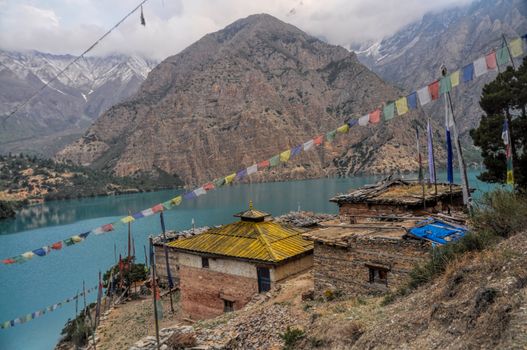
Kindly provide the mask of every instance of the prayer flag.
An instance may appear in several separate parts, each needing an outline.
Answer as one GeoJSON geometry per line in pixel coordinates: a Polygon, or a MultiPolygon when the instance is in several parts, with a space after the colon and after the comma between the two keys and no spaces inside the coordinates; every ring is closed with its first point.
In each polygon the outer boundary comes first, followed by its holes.
{"type": "Polygon", "coordinates": [[[428,156],[429,176],[431,184],[436,182],[435,166],[435,162],[433,146],[433,131],[430,122],[430,118],[428,118],[427,125],[427,140],[428,156]]]}
{"type": "Polygon", "coordinates": [[[341,126],[336,129],[337,132],[342,133],[347,133],[349,130],[349,125],[347,124],[345,124],[341,126]]]}
{"type": "MultiPolygon", "coordinates": [[[[81,239],[86,239],[87,237],[91,232],[92,231],[87,231],[89,232],[86,232],[79,234],[79,237],[83,238],[81,239]]],[[[112,225],[113,227],[113,224],[112,225]]]]}
{"type": "Polygon", "coordinates": [[[162,204],[165,210],[170,210],[173,206],[172,202],[173,201],[169,200],[162,203],[162,204]]]}
{"type": "Polygon", "coordinates": [[[408,112],[408,108],[407,101],[406,97],[401,97],[403,98],[400,98],[395,102],[397,110],[397,114],[400,116],[408,112]]]}
{"type": "Polygon", "coordinates": [[[142,211],[141,210],[141,214],[144,216],[142,217],[147,217],[153,215],[154,213],[152,209],[153,208],[150,208],[146,209],[142,211]]]}
{"type": "Polygon", "coordinates": [[[66,239],[63,241],[66,246],[70,246],[75,244],[75,242],[71,239],[73,238],[69,238],[67,239],[66,239]]]}
{"type": "Polygon", "coordinates": [[[493,70],[497,69],[496,52],[494,51],[493,51],[485,56],[486,65],[488,70],[493,70]]]}
{"type": "Polygon", "coordinates": [[[439,81],[436,80],[435,82],[431,83],[428,87],[430,94],[432,100],[435,100],[439,98],[439,81]]]}
{"type": "Polygon", "coordinates": [[[55,250],[59,250],[62,249],[62,241],[58,241],[60,242],[56,242],[51,245],[51,248],[55,250]]]}
{"type": "Polygon", "coordinates": [[[361,126],[367,126],[369,122],[370,118],[370,115],[368,114],[366,115],[365,115],[359,118],[358,123],[361,126]]]}
{"type": "Polygon", "coordinates": [[[157,213],[163,211],[164,209],[162,204],[158,204],[156,205],[151,208],[154,213],[157,213]]]}
{"type": "Polygon", "coordinates": [[[7,264],[12,264],[16,262],[17,261],[11,258],[7,258],[7,259],[2,260],[2,263],[7,264]]]}
{"type": "Polygon", "coordinates": [[[425,86],[417,91],[417,93],[421,107],[429,103],[431,100],[430,92],[428,86],[425,86]]]}
{"type": "Polygon", "coordinates": [[[200,187],[198,188],[193,191],[196,197],[206,194],[206,190],[202,187],[200,187]]]}
{"type": "Polygon", "coordinates": [[[276,155],[269,159],[269,161],[270,167],[274,167],[279,165],[280,161],[280,155],[276,155]]]}
{"type": "Polygon", "coordinates": [[[299,145],[291,149],[291,158],[299,154],[302,150],[302,145],[299,145]]]}
{"type": "Polygon", "coordinates": [[[239,170],[236,174],[235,180],[240,180],[244,178],[247,174],[247,172],[246,167],[245,169],[239,170]]]}
{"type": "Polygon", "coordinates": [[[33,258],[34,254],[33,252],[29,251],[30,252],[26,252],[20,255],[25,259],[28,260],[33,258]]]}
{"type": "Polygon", "coordinates": [[[321,135],[319,136],[318,136],[313,139],[316,146],[320,146],[323,142],[323,136],[321,135]]]}
{"type": "Polygon", "coordinates": [[[247,175],[250,175],[257,172],[258,169],[257,164],[254,164],[248,167],[246,173],[247,171],[247,175]]]}
{"type": "Polygon", "coordinates": [[[383,120],[386,121],[387,121],[393,118],[394,116],[394,112],[395,104],[392,102],[390,102],[386,104],[383,109],[383,120]]]}
{"type": "Polygon", "coordinates": [[[450,74],[450,79],[451,87],[455,87],[459,85],[460,79],[460,71],[458,70],[450,74]]]}
{"type": "Polygon", "coordinates": [[[229,184],[232,183],[232,182],[235,178],[236,177],[236,173],[233,173],[225,177],[225,184],[229,184]]]}
{"type": "Polygon", "coordinates": [[[214,180],[213,179],[214,186],[217,188],[223,186],[225,183],[225,178],[219,178],[214,180]]]}
{"type": "Polygon", "coordinates": [[[473,62],[474,66],[474,73],[475,77],[478,77],[486,73],[487,73],[488,69],[487,68],[487,64],[484,56],[481,57],[477,59],[473,62]]]}
{"type": "Polygon", "coordinates": [[[379,109],[377,109],[375,110],[369,114],[369,122],[373,124],[376,124],[380,122],[381,120],[381,110],[379,109]]]}
{"type": "Polygon", "coordinates": [[[280,162],[287,162],[289,159],[291,155],[291,150],[287,150],[280,153],[280,162]]]}
{"type": "Polygon", "coordinates": [[[33,249],[33,253],[36,255],[41,256],[41,257],[46,255],[47,254],[46,250],[42,249],[44,248],[39,248],[34,250],[33,249]]]}
{"type": "Polygon", "coordinates": [[[407,96],[407,102],[409,109],[416,109],[417,107],[417,94],[415,91],[413,92],[407,96]]]}
{"type": "Polygon", "coordinates": [[[353,118],[350,118],[347,122],[347,123],[349,127],[350,128],[356,125],[357,123],[357,119],[353,118]]]}
{"type": "Polygon", "coordinates": [[[498,49],[496,58],[497,60],[498,65],[503,66],[507,65],[510,61],[510,57],[508,49],[506,46],[502,47],[503,48],[498,49]]]}
{"type": "Polygon", "coordinates": [[[514,183],[513,164],[511,144],[510,133],[509,131],[508,120],[505,118],[503,126],[502,135],[502,139],[506,147],[506,184],[510,184],[513,185],[514,183]]]}
{"type": "Polygon", "coordinates": [[[314,145],[314,141],[312,139],[308,141],[303,144],[303,149],[304,151],[308,151],[312,149],[314,145]]]}
{"type": "Polygon", "coordinates": [[[326,136],[326,141],[328,142],[332,142],[335,138],[336,134],[336,130],[332,130],[334,131],[327,132],[325,136],[326,136]]]}
{"type": "Polygon", "coordinates": [[[181,196],[174,197],[171,201],[173,205],[177,206],[181,204],[182,200],[182,196],[180,195],[181,196]]]}
{"type": "Polygon", "coordinates": [[[463,70],[463,83],[469,82],[469,81],[473,80],[474,76],[474,67],[473,63],[471,63],[463,67],[462,72],[463,70]]]}
{"type": "Polygon", "coordinates": [[[446,76],[440,79],[440,94],[445,94],[451,91],[452,87],[450,76],[446,76]]]}
{"type": "Polygon", "coordinates": [[[136,213],[135,213],[131,216],[135,219],[139,219],[145,216],[141,213],[143,212],[138,212],[136,213]]]}
{"type": "Polygon", "coordinates": [[[270,162],[269,160],[265,160],[258,163],[258,168],[259,170],[262,169],[266,168],[270,166],[270,162]]]}
{"type": "Polygon", "coordinates": [[[209,182],[202,186],[204,190],[209,191],[214,189],[215,187],[213,183],[211,182],[209,182]]]}
{"type": "Polygon", "coordinates": [[[512,39],[509,43],[510,52],[512,56],[513,57],[517,57],[522,55],[523,53],[523,45],[521,37],[513,40],[512,39]]]}
{"type": "Polygon", "coordinates": [[[126,224],[127,223],[131,222],[135,220],[132,216],[125,216],[127,217],[123,217],[121,220],[121,222],[126,224]]]}
{"type": "Polygon", "coordinates": [[[79,236],[79,235],[75,235],[71,237],[71,240],[75,243],[79,243],[83,240],[82,237],[79,236]]]}
{"type": "Polygon", "coordinates": [[[186,193],[183,195],[183,197],[186,201],[187,200],[193,199],[197,197],[194,191],[191,191],[186,193]]]}

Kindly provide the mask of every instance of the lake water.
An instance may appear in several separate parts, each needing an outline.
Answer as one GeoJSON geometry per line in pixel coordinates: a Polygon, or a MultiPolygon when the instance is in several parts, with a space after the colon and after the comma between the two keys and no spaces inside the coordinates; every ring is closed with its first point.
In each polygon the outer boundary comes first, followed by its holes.
{"type": "MultiPolygon", "coordinates": [[[[74,295],[81,289],[84,280],[87,287],[96,286],[98,270],[105,272],[114,262],[114,243],[119,253],[125,254],[127,241],[126,228],[124,224],[115,231],[99,236],[90,235],[86,241],[41,258],[37,257],[23,264],[0,265],[0,277],[2,282],[0,290],[0,323],[46,307],[74,295]]],[[[193,200],[185,201],[178,207],[165,213],[165,220],[168,229],[180,230],[189,228],[193,218],[197,226],[216,225],[234,221],[233,214],[247,209],[249,200],[253,201],[255,207],[276,216],[296,209],[333,213],[337,212],[337,206],[327,200],[332,196],[380,179],[374,176],[359,176],[351,178],[333,178],[299,181],[238,185],[219,189],[193,200]]],[[[23,210],[15,219],[0,221],[0,259],[34,249],[116,220],[125,215],[129,210],[133,213],[172,198],[178,192],[168,191],[52,202],[23,210]]],[[[60,337],[60,332],[67,319],[73,317],[76,304],[72,302],[52,312],[34,320],[8,329],[0,329],[0,349],[52,349],[60,337]]],[[[150,234],[159,234],[160,228],[158,216],[151,216],[134,222],[132,228],[139,260],[143,261],[143,248],[150,234]]],[[[476,180],[477,172],[469,172],[470,186],[476,189],[475,198],[491,187],[476,180]]],[[[95,292],[88,296],[88,302],[95,301],[95,292]]],[[[445,174],[439,174],[439,180],[445,180],[445,174]]]]}

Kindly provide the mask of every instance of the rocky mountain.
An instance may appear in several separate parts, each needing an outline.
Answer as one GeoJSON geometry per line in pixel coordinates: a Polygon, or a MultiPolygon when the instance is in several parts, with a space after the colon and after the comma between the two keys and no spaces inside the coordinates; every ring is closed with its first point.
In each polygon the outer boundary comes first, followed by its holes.
{"type": "MultiPolygon", "coordinates": [[[[359,62],[355,54],[341,47],[330,45],[269,15],[261,14],[238,20],[222,30],[207,35],[178,54],[168,58],[154,68],[137,93],[130,99],[111,108],[99,118],[84,136],[60,152],[57,157],[97,168],[107,168],[119,175],[124,175],[161,170],[172,175],[176,174],[188,184],[198,184],[210,179],[227,174],[269,157],[340,125],[348,118],[370,112],[384,101],[396,98],[400,91],[382,80],[359,62]]],[[[404,117],[396,118],[388,123],[369,127],[354,127],[350,133],[314,152],[303,154],[292,162],[265,173],[252,175],[251,180],[267,180],[324,176],[330,173],[385,172],[415,169],[414,139],[411,125],[416,116],[410,113],[404,117]]]]}
{"type": "MultiPolygon", "coordinates": [[[[361,62],[377,73],[385,80],[410,91],[433,81],[440,75],[440,68],[443,63],[452,71],[465,65],[502,44],[502,35],[509,39],[518,37],[527,33],[527,2],[523,0],[477,0],[466,6],[450,8],[441,12],[427,14],[418,22],[411,24],[389,37],[377,43],[371,43],[366,47],[358,48],[356,52],[361,62]]],[[[467,131],[478,125],[482,112],[478,105],[482,86],[492,80],[496,74],[490,73],[469,84],[456,88],[453,94],[453,101],[461,129],[465,134],[465,142],[470,143],[467,131]]],[[[441,119],[444,113],[437,104],[425,110],[435,118],[441,119]]]]}
{"type": "MultiPolygon", "coordinates": [[[[0,153],[15,152],[33,153],[50,156],[57,150],[80,136],[99,115],[111,106],[126,99],[136,91],[156,62],[133,56],[116,55],[104,57],[89,57],[79,60],[47,88],[38,95],[25,107],[0,126],[0,153]]],[[[0,50],[0,117],[9,114],[19,103],[24,101],[40,88],[76,57],[69,55],[54,55],[35,51],[29,52],[12,52],[0,50]]]]}

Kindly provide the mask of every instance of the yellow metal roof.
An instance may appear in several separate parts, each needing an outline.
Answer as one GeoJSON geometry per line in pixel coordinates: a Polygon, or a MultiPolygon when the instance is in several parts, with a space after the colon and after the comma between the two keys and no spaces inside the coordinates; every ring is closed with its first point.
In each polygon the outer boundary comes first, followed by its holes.
{"type": "Polygon", "coordinates": [[[301,232],[293,228],[283,226],[273,221],[263,221],[259,222],[243,221],[239,221],[208,230],[201,234],[188,238],[175,241],[168,243],[168,246],[181,250],[240,258],[251,259],[276,263],[309,251],[313,249],[313,242],[302,239],[301,232]]]}

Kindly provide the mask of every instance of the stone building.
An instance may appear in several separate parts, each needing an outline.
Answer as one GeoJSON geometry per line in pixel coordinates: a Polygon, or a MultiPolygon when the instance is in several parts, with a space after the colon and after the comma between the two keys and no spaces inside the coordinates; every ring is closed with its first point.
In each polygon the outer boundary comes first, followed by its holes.
{"type": "Polygon", "coordinates": [[[338,292],[347,295],[359,295],[383,293],[390,290],[396,290],[406,282],[409,273],[416,263],[423,261],[429,253],[431,245],[428,241],[411,238],[406,234],[406,230],[416,222],[409,220],[394,222],[363,220],[355,224],[327,223],[325,227],[305,233],[305,238],[314,242],[314,278],[315,292],[319,295],[331,292],[338,292]]]}
{"type": "Polygon", "coordinates": [[[446,212],[450,210],[458,211],[463,208],[463,199],[462,190],[459,185],[437,184],[437,194],[434,185],[425,187],[424,200],[423,197],[423,189],[422,185],[416,182],[405,181],[400,179],[395,179],[391,180],[385,180],[373,185],[366,185],[349,193],[336,196],[329,201],[337,203],[339,207],[339,215],[352,218],[363,216],[368,216],[398,214],[409,214],[420,215],[425,212],[429,213],[446,212]]]}
{"type": "Polygon", "coordinates": [[[189,238],[181,239],[168,243],[171,254],[175,254],[178,267],[181,309],[186,316],[196,319],[210,318],[222,313],[240,309],[249,301],[254,294],[269,291],[272,285],[292,275],[313,267],[313,243],[303,239],[300,231],[273,221],[269,214],[253,209],[251,205],[249,210],[235,215],[240,218],[240,221],[214,228],[189,238]]]}

